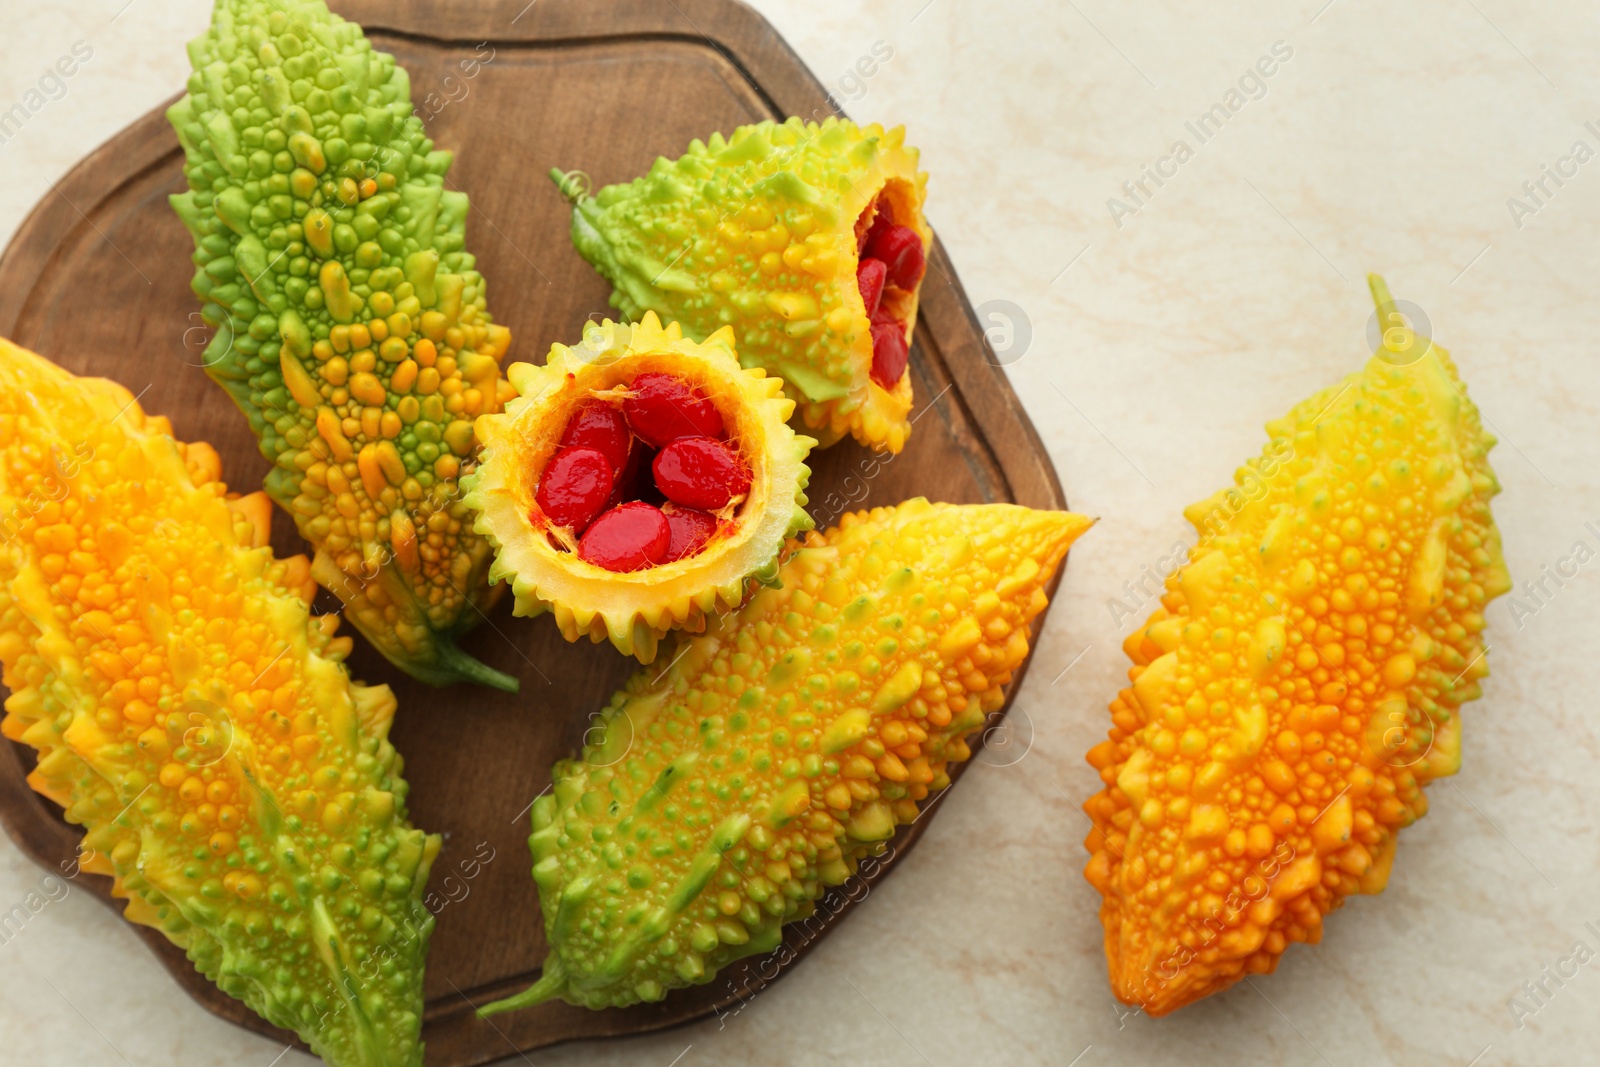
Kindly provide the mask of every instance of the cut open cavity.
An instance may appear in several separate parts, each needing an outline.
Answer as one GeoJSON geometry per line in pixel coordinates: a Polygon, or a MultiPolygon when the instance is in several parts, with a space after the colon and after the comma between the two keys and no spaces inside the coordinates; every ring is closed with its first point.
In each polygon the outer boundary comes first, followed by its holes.
{"type": "Polygon", "coordinates": [[[886,186],[856,220],[855,231],[858,257],[857,284],[871,328],[873,355],[871,379],[885,389],[894,389],[906,371],[914,294],[926,270],[926,251],[916,230],[897,219],[895,190],[886,186]]]}
{"type": "Polygon", "coordinates": [[[556,448],[536,478],[532,521],[545,525],[550,545],[603,569],[624,573],[692,558],[735,526],[752,486],[752,462],[728,427],[734,423],[700,387],[675,374],[652,370],[640,372],[605,390],[590,390],[589,397],[571,409],[556,448]]]}

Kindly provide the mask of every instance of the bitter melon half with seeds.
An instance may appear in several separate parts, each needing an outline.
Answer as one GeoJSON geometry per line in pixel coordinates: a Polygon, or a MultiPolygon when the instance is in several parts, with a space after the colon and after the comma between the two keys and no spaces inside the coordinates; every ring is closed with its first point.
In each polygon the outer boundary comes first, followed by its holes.
{"type": "Polygon", "coordinates": [[[500,409],[508,388],[498,368],[510,337],[485,311],[485,284],[464,244],[467,195],[445,185],[452,154],[434,149],[412,109],[408,77],[390,55],[373,50],[358,26],[329,13],[322,0],[218,0],[210,30],[190,43],[189,93],[167,112],[186,153],[189,190],[170,199],[196,242],[193,286],[216,333],[204,356],[206,369],[247,415],[272,468],[265,487],[315,549],[314,574],[344,602],[346,617],[397,666],[432,685],[465,679],[514,690],[516,682],[458,650],[455,638],[478,620],[491,595],[486,579],[490,546],[473,529],[457,481],[475,462],[474,418],[500,409]]]}
{"type": "Polygon", "coordinates": [[[786,539],[813,526],[804,509],[809,469],[804,461],[814,440],[795,433],[786,421],[795,405],[760,367],[741,368],[726,326],[698,345],[648,311],[639,324],[589,323],[578,346],[553,345],[544,366],[513,364],[507,374],[518,394],[501,414],[481,416],[482,462],[467,480],[467,503],[481,512],[476,528],[498,548],[489,577],[512,583],[518,615],[551,612],[566,639],[604,641],[648,664],[655,659],[659,640],[674,628],[698,632],[710,617],[741,605],[752,580],[773,581],[786,539]]]}
{"type": "Polygon", "coordinates": [[[742,362],[782,378],[804,431],[828,445],[849,434],[873,449],[899,452],[910,432],[912,396],[908,352],[932,234],[922,214],[927,175],[917,169],[919,152],[906,144],[904,127],[864,126],[831,117],[819,124],[791,118],[782,123],[766,121],[693,142],[678,160],[658,159],[646,176],[587,195],[582,174],[551,172],[574,205],[570,235],[577,250],[614,286],[611,302],[630,321],[651,309],[698,341],[726,325],[733,328],[742,362]]]}
{"type": "Polygon", "coordinates": [[[10,694],[0,732],[39,751],[29,783],[84,828],[81,869],[110,877],[127,919],[153,927],[182,948],[201,973],[273,1024],[294,1031],[333,1067],[421,1067],[422,964],[434,920],[421,898],[440,840],[409,825],[400,759],[386,738],[396,703],[388,687],[354,684],[341,663],[351,641],[334,636],[338,616],[308,613],[315,586],[305,556],[276,560],[266,545],[272,508],[262,493],[228,498],[214,449],[175,441],[166,419],[145,415],[128,391],[108,381],[75,377],[0,339],[0,662],[10,694]]]}
{"type": "Polygon", "coordinates": [[[1126,641],[1132,684],[1111,703],[1112,730],[1087,756],[1106,786],[1084,805],[1093,822],[1086,877],[1103,895],[1101,914],[1113,993],[1153,1015],[1162,1015],[1251,975],[1273,971],[1289,943],[1320,941],[1324,917],[1353,893],[1379,893],[1388,882],[1399,832],[1427,811],[1423,784],[1459,770],[1463,704],[1478,697],[1487,673],[1484,606],[1511,586],[1488,502],[1499,488],[1486,456],[1492,445],[1447,353],[1403,323],[1381,279],[1371,277],[1385,340],[1363,370],[1306,400],[1268,427],[1268,446],[1236,474],[1234,486],[1185,510],[1201,536],[1187,564],[1168,581],[1161,607],[1126,641]]]}
{"type": "Polygon", "coordinates": [[[809,534],[781,567],[780,582],[678,649],[668,669],[646,668],[616,694],[580,758],[555,765],[552,790],[534,801],[530,846],[550,951],[537,984],[484,1012],[521,1008],[555,997],[594,1008],[660,1000],[671,989],[709,981],[727,963],[777,947],[785,923],[808,917],[827,887],[840,884],[919,811],[918,802],[949,784],[948,767],[970,756],[965,739],[1004,704],[1004,687],[1028,654],[1030,624],[1047,604],[1046,589],[1071,544],[1091,523],[1080,515],[1004,505],[953,506],[919,500],[846,516],[829,532],[809,534]]]}

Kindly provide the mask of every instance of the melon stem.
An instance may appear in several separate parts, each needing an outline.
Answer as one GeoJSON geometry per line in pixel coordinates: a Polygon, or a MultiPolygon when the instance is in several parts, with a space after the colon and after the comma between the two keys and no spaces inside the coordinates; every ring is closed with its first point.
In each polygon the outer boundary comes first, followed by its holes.
{"type": "Polygon", "coordinates": [[[541,977],[525,990],[512,996],[489,1004],[477,1010],[477,1016],[481,1018],[507,1011],[516,1010],[540,1004],[560,994],[566,985],[566,976],[559,957],[553,953],[546,959],[541,977]]]}

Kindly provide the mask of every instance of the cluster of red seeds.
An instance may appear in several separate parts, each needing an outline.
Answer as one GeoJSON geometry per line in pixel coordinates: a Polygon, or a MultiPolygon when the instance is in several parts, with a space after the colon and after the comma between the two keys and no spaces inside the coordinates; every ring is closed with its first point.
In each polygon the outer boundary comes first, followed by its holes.
{"type": "Polygon", "coordinates": [[[879,198],[871,225],[857,232],[858,254],[857,282],[871,325],[873,349],[872,379],[887,389],[892,389],[904,373],[908,358],[906,325],[895,318],[882,301],[885,285],[908,292],[915,288],[925,272],[925,254],[919,235],[910,227],[895,224],[888,201],[879,198]]]}
{"type": "Polygon", "coordinates": [[[540,477],[535,499],[546,520],[578,537],[577,555],[585,561],[617,573],[677,561],[700,550],[723,522],[716,513],[750,492],[750,467],[727,441],[723,419],[714,404],[689,385],[668,373],[639,373],[618,405],[604,399],[589,400],[567,423],[557,451],[540,477]]]}

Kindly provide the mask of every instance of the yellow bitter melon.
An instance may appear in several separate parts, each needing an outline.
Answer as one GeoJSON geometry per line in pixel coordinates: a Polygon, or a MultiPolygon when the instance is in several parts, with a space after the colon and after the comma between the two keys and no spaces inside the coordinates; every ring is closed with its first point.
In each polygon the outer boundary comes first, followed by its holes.
{"type": "Polygon", "coordinates": [[[827,887],[841,883],[919,811],[917,802],[949,784],[947,767],[970,756],[964,739],[1004,704],[1004,687],[1028,654],[1030,624],[1048,603],[1045,589],[1072,542],[1091,524],[1083,516],[1004,505],[953,506],[920,500],[849,515],[827,533],[811,533],[781,567],[781,585],[761,590],[741,611],[684,643],[667,670],[646,669],[616,694],[581,757],[555,766],[553,790],[533,803],[533,867],[551,950],[537,985],[485,1011],[523,1007],[554,997],[595,1008],[658,1000],[673,988],[710,981],[720,966],[778,945],[784,924],[806,917],[827,887]]]}
{"type": "Polygon", "coordinates": [[[1320,941],[1323,917],[1353,893],[1379,893],[1388,881],[1399,831],[1428,810],[1422,785],[1460,768],[1462,704],[1479,696],[1486,673],[1483,608],[1510,586],[1488,501],[1500,488],[1486,458],[1495,440],[1485,432],[1446,352],[1405,325],[1380,278],[1371,277],[1384,343],[1361,371],[1308,399],[1267,427],[1271,441],[1226,490],[1184,511],[1201,535],[1188,564],[1168,581],[1162,607],[1126,641],[1132,684],[1111,703],[1113,729],[1087,756],[1106,786],[1084,805],[1094,824],[1086,877],[1104,896],[1101,910],[1112,989],[1120,999],[1158,1016],[1276,965],[1289,943],[1320,941]]]}
{"type": "Polygon", "coordinates": [[[308,614],[315,586],[305,556],[275,561],[266,543],[272,508],[262,493],[229,500],[211,447],[174,441],[166,419],[145,415],[128,391],[108,381],[75,377],[0,339],[0,662],[10,694],[0,732],[40,752],[29,783],[85,828],[83,870],[111,876],[128,920],[152,926],[183,948],[203,975],[277,1026],[293,1030],[334,1067],[421,1067],[422,963],[434,920],[420,898],[440,842],[408,824],[400,758],[386,739],[396,702],[388,687],[353,684],[341,663],[350,639],[333,637],[339,617],[308,614]]]}
{"type": "Polygon", "coordinates": [[[205,354],[206,369],[245,413],[272,468],[264,486],[315,549],[314,574],[344,601],[347,617],[387,658],[415,677],[435,685],[465,679],[514,690],[517,682],[459,651],[454,642],[487,608],[489,545],[474,532],[457,483],[475,459],[472,419],[500,408],[508,388],[498,366],[511,338],[485,311],[485,283],[463,246],[467,196],[444,185],[452,154],[435,150],[412,111],[408,76],[390,55],[373,50],[358,26],[330,14],[322,0],[218,0],[209,32],[191,42],[188,94],[167,112],[187,155],[188,191],[170,199],[195,240],[193,286],[216,333],[205,354]]]}
{"type": "Polygon", "coordinates": [[[632,321],[651,309],[698,340],[729,324],[735,330],[741,361],[782,378],[805,431],[829,446],[847,433],[871,448],[899,452],[910,431],[911,378],[904,361],[916,315],[923,256],[933,237],[922,215],[927,175],[917,169],[919,153],[904,143],[904,127],[864,126],[831,117],[820,123],[766,121],[693,142],[678,160],[659,158],[646,176],[587,195],[580,174],[551,173],[574,203],[571,234],[576,249],[615,287],[610,302],[632,321]],[[874,313],[866,305],[856,272],[870,228],[877,215],[914,233],[918,247],[902,281],[882,288],[880,324],[893,321],[898,327],[899,356],[885,383],[874,380],[874,313]]]}
{"type": "Polygon", "coordinates": [[[519,394],[502,414],[482,416],[476,428],[484,446],[480,466],[466,483],[468,504],[481,512],[476,526],[498,549],[489,577],[511,582],[519,616],[551,612],[566,639],[604,641],[648,664],[654,660],[660,639],[673,629],[700,630],[707,617],[740,605],[750,579],[773,581],[785,540],[812,527],[804,508],[809,471],[805,461],[813,440],[796,434],[786,422],[795,405],[781,394],[781,382],[758,368],[742,369],[734,355],[732,331],[724,327],[699,344],[684,338],[676,323],[663,328],[652,311],[636,324],[590,323],[579,346],[553,345],[544,366],[513,364],[506,373],[519,394]],[[699,551],[671,562],[619,574],[587,562],[568,546],[548,536],[552,526],[535,501],[538,484],[574,415],[598,396],[616,399],[641,374],[666,374],[693,387],[716,407],[733,447],[745,458],[751,476],[748,492],[699,551]]]}

